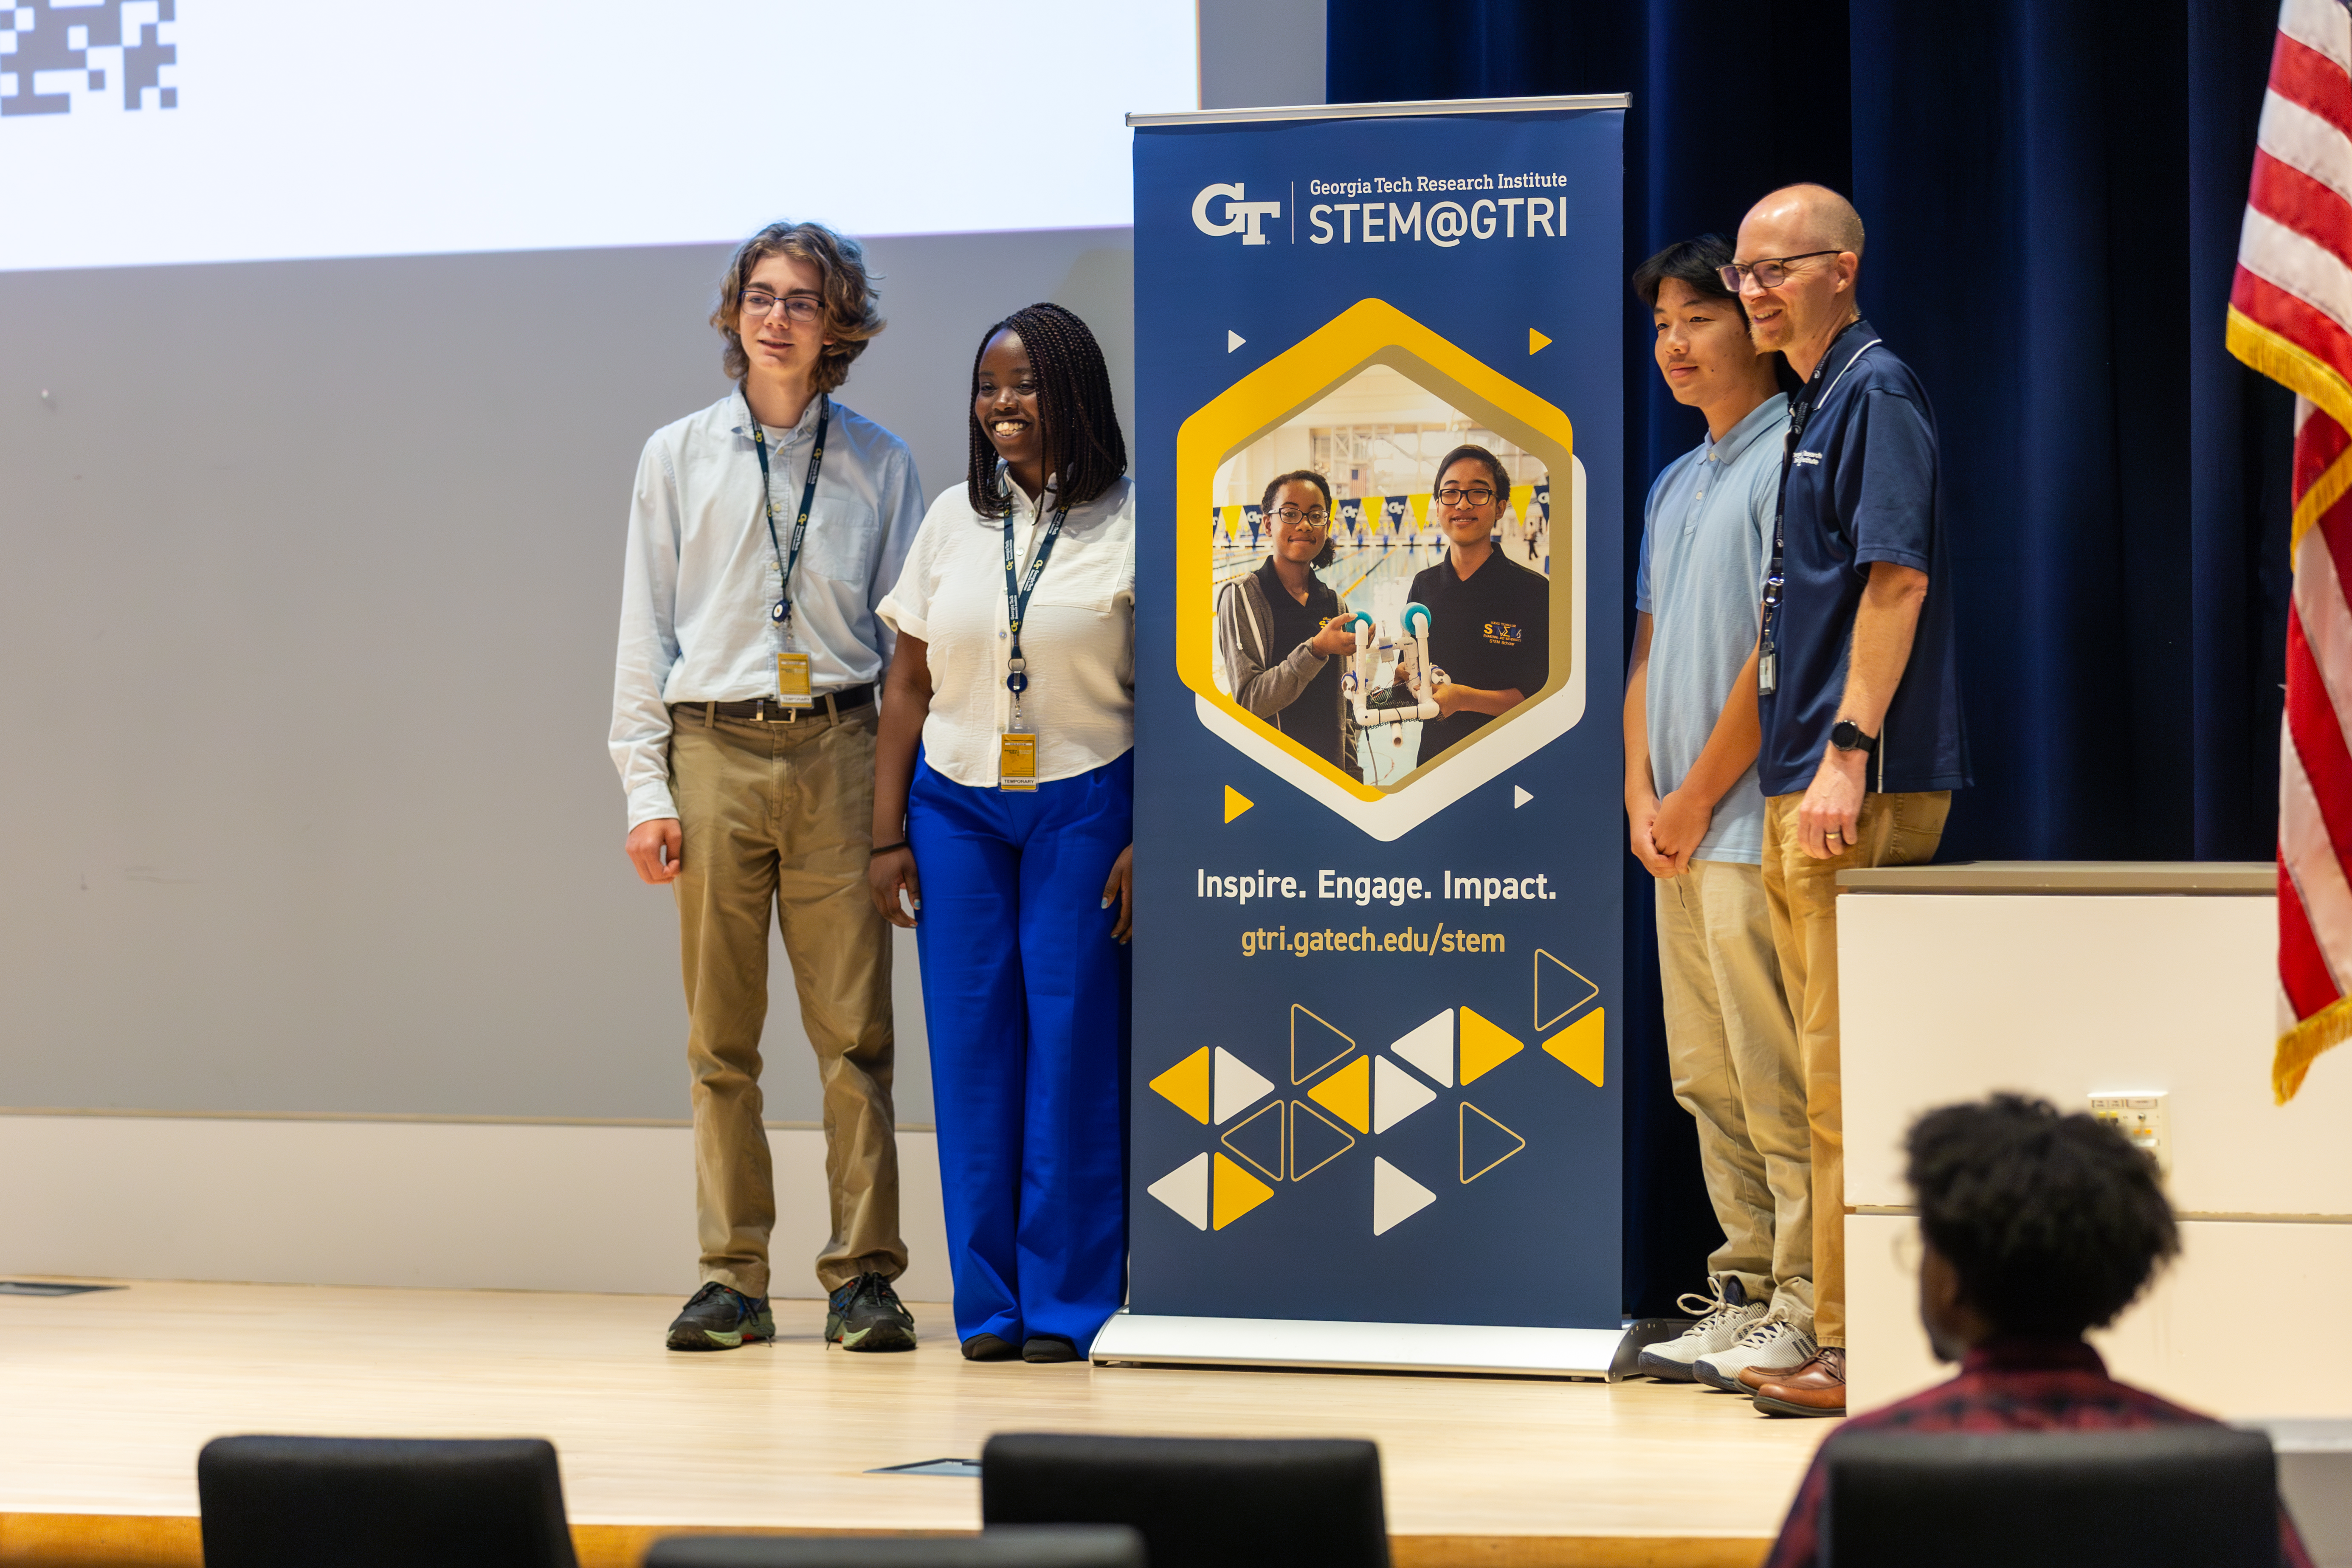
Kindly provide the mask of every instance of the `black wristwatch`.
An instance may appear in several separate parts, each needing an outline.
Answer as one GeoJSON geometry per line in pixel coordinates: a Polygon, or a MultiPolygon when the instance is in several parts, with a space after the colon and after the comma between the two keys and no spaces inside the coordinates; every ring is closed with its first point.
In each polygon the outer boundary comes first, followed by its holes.
{"type": "Polygon", "coordinates": [[[1878,744],[1878,738],[1864,734],[1858,725],[1850,720],[1839,720],[1833,727],[1830,737],[1832,746],[1843,752],[1860,752],[1867,755],[1875,752],[1878,744]]]}

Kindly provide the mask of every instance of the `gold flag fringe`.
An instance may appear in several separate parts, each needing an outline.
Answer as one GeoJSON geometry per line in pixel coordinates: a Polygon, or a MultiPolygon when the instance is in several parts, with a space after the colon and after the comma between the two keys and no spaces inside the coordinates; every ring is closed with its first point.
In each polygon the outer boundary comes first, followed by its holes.
{"type": "Polygon", "coordinates": [[[2276,1045],[2273,1073],[2275,1103],[2284,1106],[2296,1095],[2313,1062],[2325,1052],[2352,1037],[2352,995],[2343,996],[2280,1036],[2276,1045]]]}

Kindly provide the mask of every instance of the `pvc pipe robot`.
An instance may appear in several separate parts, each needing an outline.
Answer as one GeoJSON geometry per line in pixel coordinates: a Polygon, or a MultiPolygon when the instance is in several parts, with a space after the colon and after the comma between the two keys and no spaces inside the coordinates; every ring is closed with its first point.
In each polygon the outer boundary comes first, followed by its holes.
{"type": "Polygon", "coordinates": [[[1433,689],[1448,679],[1427,657],[1432,613],[1419,602],[1406,603],[1400,616],[1401,635],[1384,634],[1370,615],[1360,611],[1351,618],[1357,648],[1343,678],[1343,687],[1358,726],[1365,729],[1412,720],[1433,721],[1441,715],[1433,689]]]}

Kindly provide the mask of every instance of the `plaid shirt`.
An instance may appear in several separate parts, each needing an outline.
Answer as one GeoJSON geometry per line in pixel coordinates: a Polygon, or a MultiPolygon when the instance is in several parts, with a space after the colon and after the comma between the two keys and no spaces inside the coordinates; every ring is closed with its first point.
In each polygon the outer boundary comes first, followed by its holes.
{"type": "MultiPolygon", "coordinates": [[[[1825,1451],[1847,1432],[1903,1430],[1929,1433],[2037,1430],[2106,1430],[2189,1424],[2211,1425],[2211,1418],[2183,1409],[2154,1395],[2109,1378],[2098,1352],[2081,1341],[2005,1340],[1969,1352],[1956,1378],[1894,1405],[1850,1418],[1815,1456],[1765,1568],[1815,1568],[1820,1560],[1821,1509],[1826,1484],[1825,1451]]],[[[2287,1568],[2312,1568],[2311,1560],[2283,1505],[2280,1513],[2282,1560],[2287,1568]]]]}

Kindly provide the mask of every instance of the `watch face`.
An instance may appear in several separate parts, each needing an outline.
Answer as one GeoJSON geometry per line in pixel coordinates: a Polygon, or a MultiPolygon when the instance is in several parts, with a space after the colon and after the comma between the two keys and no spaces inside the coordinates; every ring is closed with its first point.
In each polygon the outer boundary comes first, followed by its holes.
{"type": "Polygon", "coordinates": [[[1870,742],[1854,722],[1850,721],[1839,721],[1833,728],[1831,739],[1834,746],[1841,750],[1850,751],[1865,749],[1870,742]]]}

